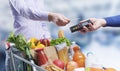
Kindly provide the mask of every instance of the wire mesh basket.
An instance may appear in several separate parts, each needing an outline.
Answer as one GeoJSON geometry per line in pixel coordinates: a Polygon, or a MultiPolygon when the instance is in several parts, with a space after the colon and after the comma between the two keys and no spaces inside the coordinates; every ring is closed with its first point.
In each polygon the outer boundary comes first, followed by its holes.
{"type": "Polygon", "coordinates": [[[35,64],[34,63],[34,62],[26,60],[24,57],[23,53],[15,48],[15,47],[11,45],[5,44],[6,46],[6,64],[5,62],[6,66],[6,71],[45,71],[45,69],[41,68],[43,67],[38,66],[35,64]],[[32,67],[32,69],[30,70],[26,69],[26,65],[28,65],[32,67]]]}

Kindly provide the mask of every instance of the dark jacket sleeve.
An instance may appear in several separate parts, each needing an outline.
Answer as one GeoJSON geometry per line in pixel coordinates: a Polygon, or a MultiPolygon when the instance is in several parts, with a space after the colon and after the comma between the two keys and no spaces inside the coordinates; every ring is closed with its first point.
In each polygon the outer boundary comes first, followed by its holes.
{"type": "Polygon", "coordinates": [[[107,17],[103,19],[105,19],[107,23],[106,22],[106,26],[116,27],[120,27],[120,15],[116,15],[118,16],[107,17]]]}

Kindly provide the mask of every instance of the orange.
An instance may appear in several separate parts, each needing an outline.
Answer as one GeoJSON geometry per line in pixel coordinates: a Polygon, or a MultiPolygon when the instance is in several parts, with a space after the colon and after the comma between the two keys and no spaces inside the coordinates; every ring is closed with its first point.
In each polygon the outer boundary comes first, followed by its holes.
{"type": "Polygon", "coordinates": [[[90,68],[90,71],[103,71],[103,69],[101,68],[90,68]]]}
{"type": "Polygon", "coordinates": [[[105,68],[105,70],[103,71],[118,71],[116,69],[112,68],[105,68]]]}

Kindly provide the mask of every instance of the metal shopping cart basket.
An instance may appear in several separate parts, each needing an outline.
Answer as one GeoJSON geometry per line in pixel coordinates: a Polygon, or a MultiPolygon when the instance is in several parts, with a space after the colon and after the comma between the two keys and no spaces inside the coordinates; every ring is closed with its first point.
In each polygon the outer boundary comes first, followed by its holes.
{"type": "Polygon", "coordinates": [[[24,64],[28,64],[29,65],[33,67],[33,71],[45,71],[45,69],[44,69],[29,61],[23,58],[23,56],[22,52],[21,52],[18,50],[13,46],[12,45],[12,44],[5,43],[7,44],[5,44],[6,46],[6,64],[5,62],[6,66],[6,71],[26,71],[26,69],[24,69],[24,64]],[[21,64],[22,62],[23,64],[21,64]]]}

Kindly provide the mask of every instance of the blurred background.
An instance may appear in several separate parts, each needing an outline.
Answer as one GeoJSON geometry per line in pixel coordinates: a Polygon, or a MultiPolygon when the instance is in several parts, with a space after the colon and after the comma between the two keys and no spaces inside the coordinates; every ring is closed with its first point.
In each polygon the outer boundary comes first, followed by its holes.
{"type": "MultiPolygon", "coordinates": [[[[80,44],[81,49],[85,55],[89,52],[93,52],[96,56],[100,60],[103,65],[103,66],[107,67],[111,67],[115,68],[119,71],[120,71],[120,34],[120,27],[116,28],[111,27],[113,28],[108,27],[102,28],[94,32],[93,32],[86,34],[81,34],[77,32],[73,33],[70,32],[69,27],[73,25],[78,24],[79,21],[93,17],[98,18],[104,18],[109,16],[120,15],[120,0],[45,0],[46,9],[49,11],[53,12],[57,12],[63,14],[71,20],[70,24],[64,27],[58,27],[55,25],[51,23],[48,25],[51,33],[51,35],[53,38],[57,38],[57,35],[59,29],[60,29],[64,30],[65,34],[66,37],[72,41],[75,41],[79,46],[80,44]],[[58,30],[56,30],[57,28],[58,30]]],[[[10,9],[8,0],[0,0],[0,37],[0,64],[3,62],[2,59],[4,60],[5,59],[5,55],[1,55],[5,52],[2,52],[5,50],[4,45],[4,43],[8,36],[11,31],[15,31],[13,29],[13,19],[12,14],[10,9]]],[[[2,71],[1,68],[0,71],[2,71]]]]}

